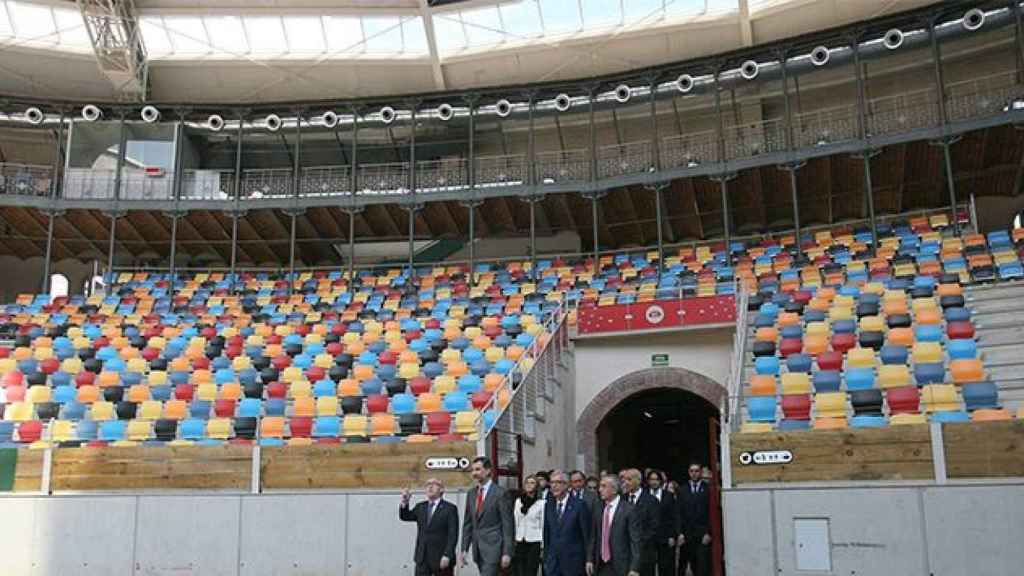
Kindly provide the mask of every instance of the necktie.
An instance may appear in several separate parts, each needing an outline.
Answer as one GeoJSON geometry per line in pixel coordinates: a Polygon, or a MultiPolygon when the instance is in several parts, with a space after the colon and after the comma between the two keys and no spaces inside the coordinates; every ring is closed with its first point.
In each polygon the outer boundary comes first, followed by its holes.
{"type": "Polygon", "coordinates": [[[698,491],[698,484],[695,482],[691,482],[691,493],[695,495],[698,491]]]}
{"type": "Polygon", "coordinates": [[[611,558],[610,533],[611,515],[611,505],[606,505],[604,510],[602,532],[601,557],[602,562],[606,564],[610,562],[611,558]]]}
{"type": "Polygon", "coordinates": [[[437,503],[431,503],[429,506],[428,510],[428,514],[427,523],[429,524],[436,509],[437,503]]]}
{"type": "Polygon", "coordinates": [[[564,512],[565,502],[564,498],[563,500],[559,502],[558,507],[558,518],[560,521],[564,512]]]}
{"type": "Polygon", "coordinates": [[[483,487],[478,487],[477,491],[476,506],[476,513],[478,517],[482,514],[483,503],[484,497],[484,491],[483,487]]]}

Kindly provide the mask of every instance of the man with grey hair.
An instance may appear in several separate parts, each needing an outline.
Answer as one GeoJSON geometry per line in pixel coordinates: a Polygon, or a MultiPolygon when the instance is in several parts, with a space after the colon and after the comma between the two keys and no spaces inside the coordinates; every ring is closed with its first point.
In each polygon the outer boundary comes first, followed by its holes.
{"type": "Polygon", "coordinates": [[[543,544],[544,570],[545,576],[582,576],[584,572],[588,542],[591,535],[590,514],[588,507],[581,499],[572,496],[569,487],[569,476],[560,470],[550,473],[550,488],[551,496],[547,501],[544,516],[543,544]]]}
{"type": "Polygon", "coordinates": [[[593,512],[592,521],[593,529],[588,548],[586,570],[587,576],[639,576],[641,557],[641,535],[642,529],[639,516],[635,512],[635,508],[624,498],[620,497],[620,483],[618,478],[613,475],[604,475],[599,482],[599,492],[602,502],[593,512]]]}
{"type": "Polygon", "coordinates": [[[425,487],[427,500],[410,509],[411,496],[408,489],[403,490],[399,511],[399,520],[417,523],[417,536],[414,555],[416,576],[444,576],[452,574],[459,531],[457,506],[443,499],[444,486],[438,478],[429,478],[425,487]]]}
{"type": "Polygon", "coordinates": [[[635,512],[639,517],[642,530],[641,541],[640,576],[654,576],[657,557],[657,535],[659,531],[659,502],[648,492],[643,489],[643,477],[639,469],[631,468],[620,472],[619,476],[624,496],[634,508],[635,512]]]}

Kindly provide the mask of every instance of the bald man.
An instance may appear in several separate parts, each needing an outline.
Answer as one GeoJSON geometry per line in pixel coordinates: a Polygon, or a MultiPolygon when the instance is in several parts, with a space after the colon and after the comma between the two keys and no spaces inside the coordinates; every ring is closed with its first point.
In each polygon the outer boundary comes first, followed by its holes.
{"type": "Polygon", "coordinates": [[[417,523],[417,536],[414,555],[415,565],[415,576],[450,576],[454,566],[459,527],[457,506],[443,499],[444,486],[438,478],[431,478],[427,480],[425,488],[427,499],[410,509],[411,496],[408,489],[403,491],[399,511],[399,520],[417,523]]]}

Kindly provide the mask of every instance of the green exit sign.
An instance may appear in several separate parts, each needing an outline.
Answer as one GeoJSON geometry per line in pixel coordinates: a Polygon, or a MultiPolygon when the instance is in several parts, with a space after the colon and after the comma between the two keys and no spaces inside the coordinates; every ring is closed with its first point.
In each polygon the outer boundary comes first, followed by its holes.
{"type": "Polygon", "coordinates": [[[651,354],[651,361],[652,367],[661,367],[668,366],[669,362],[669,358],[668,354],[651,354]]]}

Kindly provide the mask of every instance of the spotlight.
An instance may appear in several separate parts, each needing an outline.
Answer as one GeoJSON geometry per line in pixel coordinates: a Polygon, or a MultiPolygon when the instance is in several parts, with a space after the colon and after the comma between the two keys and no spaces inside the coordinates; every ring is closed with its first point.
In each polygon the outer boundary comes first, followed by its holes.
{"type": "Polygon", "coordinates": [[[966,12],[963,17],[962,24],[965,29],[969,31],[975,31],[979,29],[984,25],[985,19],[985,13],[981,9],[975,8],[966,12]]]}
{"type": "Polygon", "coordinates": [[[389,124],[393,123],[397,116],[396,112],[393,108],[389,106],[384,106],[379,112],[381,120],[384,124],[389,124]]]}
{"type": "Polygon", "coordinates": [[[29,107],[24,113],[24,117],[27,122],[34,125],[39,125],[44,121],[45,117],[44,113],[39,108],[35,107],[29,107]]]}
{"type": "Polygon", "coordinates": [[[332,128],[336,127],[339,121],[339,117],[335,112],[328,110],[321,115],[321,122],[324,126],[328,128],[332,128]]]}
{"type": "Polygon", "coordinates": [[[275,114],[269,114],[265,119],[265,125],[266,129],[272,132],[277,132],[283,126],[283,122],[279,116],[275,114]]]}
{"type": "Polygon", "coordinates": [[[495,104],[496,114],[500,117],[504,118],[509,116],[512,110],[512,104],[506,99],[501,99],[495,104]]]}
{"type": "Polygon", "coordinates": [[[83,107],[81,113],[82,119],[89,122],[94,122],[100,120],[103,116],[102,110],[97,106],[90,104],[83,107]]]}
{"type": "Polygon", "coordinates": [[[208,117],[207,121],[207,125],[209,129],[215,132],[221,131],[225,125],[225,121],[220,115],[214,114],[208,117]]]}
{"type": "Polygon", "coordinates": [[[684,93],[688,93],[693,89],[694,85],[694,80],[692,76],[688,74],[682,74],[677,78],[676,83],[677,88],[680,92],[684,93]]]}
{"type": "Polygon", "coordinates": [[[143,121],[147,123],[153,123],[159,121],[161,115],[158,109],[151,105],[146,105],[141,111],[140,115],[143,121]]]}
{"type": "Polygon", "coordinates": [[[454,116],[454,109],[451,105],[446,103],[443,103],[438,106],[437,111],[438,118],[443,121],[451,120],[454,116]]]}
{"type": "Polygon", "coordinates": [[[830,50],[825,46],[818,46],[811,51],[810,58],[811,61],[814,66],[823,66],[827,64],[830,58],[830,50]]]}
{"type": "Polygon", "coordinates": [[[900,29],[889,29],[883,38],[883,45],[890,50],[895,50],[902,46],[904,39],[904,35],[900,29]]]}
{"type": "Polygon", "coordinates": [[[561,112],[566,112],[570,108],[571,104],[571,99],[566,93],[561,93],[555,97],[554,101],[554,105],[555,109],[561,112]]]}
{"type": "Polygon", "coordinates": [[[748,60],[743,63],[740,68],[740,73],[743,78],[747,80],[752,80],[756,78],[759,72],[759,67],[758,63],[752,60],[748,60]]]}
{"type": "Polygon", "coordinates": [[[620,103],[624,103],[628,102],[632,94],[631,90],[629,86],[625,84],[621,84],[615,88],[614,95],[615,99],[620,103]]]}

